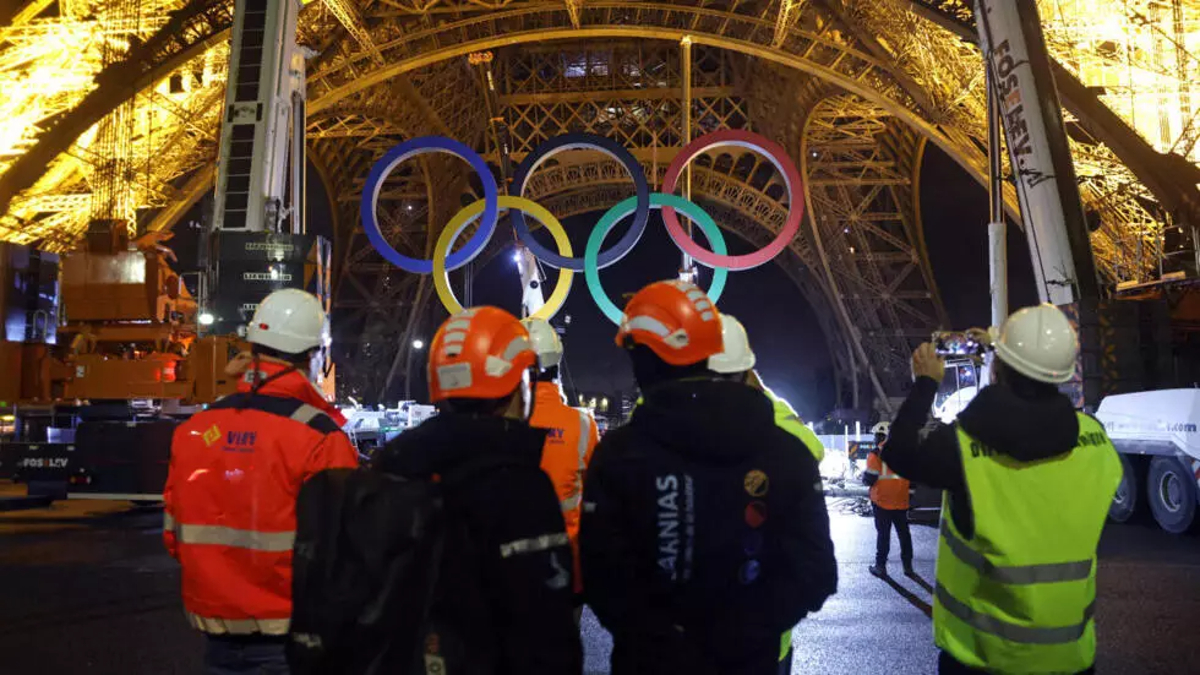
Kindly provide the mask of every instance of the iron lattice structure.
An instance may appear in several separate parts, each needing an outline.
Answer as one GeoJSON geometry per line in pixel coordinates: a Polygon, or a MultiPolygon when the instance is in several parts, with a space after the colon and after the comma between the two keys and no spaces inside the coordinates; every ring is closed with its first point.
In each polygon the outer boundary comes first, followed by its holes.
{"type": "MultiPolygon", "coordinates": [[[[352,392],[370,399],[406,373],[410,340],[429,320],[430,283],[390,268],[366,245],[358,220],[358,199],[368,167],[395,142],[425,134],[451,135],[485,152],[501,175],[544,138],[566,131],[588,131],[618,139],[632,150],[656,185],[685,138],[683,39],[690,41],[692,134],[723,127],[752,129],[780,143],[803,167],[809,216],[803,232],[777,260],[817,312],[845,392],[866,385],[885,397],[901,393],[909,347],[946,320],[925,252],[919,195],[921,157],[932,141],[981,182],[987,174],[984,81],[969,2],[957,0],[309,0],[301,14],[299,40],[316,53],[309,63],[308,154],[333,203],[338,319],[352,392]]],[[[0,238],[64,251],[74,244],[95,212],[124,214],[140,230],[168,230],[212,188],[232,13],[232,0],[25,0],[0,33],[0,238]]],[[[1178,264],[1200,219],[1200,92],[1191,91],[1200,65],[1200,7],[1185,0],[1039,0],[1086,208],[1097,217],[1092,243],[1105,282],[1142,281],[1156,276],[1163,256],[1178,264]]],[[[476,184],[460,164],[433,157],[406,164],[385,186],[379,214],[389,240],[408,255],[426,256],[443,223],[465,201],[476,198],[476,184]]],[[[691,189],[726,228],[757,244],[777,233],[787,209],[778,175],[757,157],[728,152],[696,160],[691,189]]],[[[527,191],[562,217],[605,208],[631,191],[622,168],[589,153],[572,153],[538,173],[527,191]]],[[[1004,201],[1016,216],[1012,191],[1004,201]]]]}

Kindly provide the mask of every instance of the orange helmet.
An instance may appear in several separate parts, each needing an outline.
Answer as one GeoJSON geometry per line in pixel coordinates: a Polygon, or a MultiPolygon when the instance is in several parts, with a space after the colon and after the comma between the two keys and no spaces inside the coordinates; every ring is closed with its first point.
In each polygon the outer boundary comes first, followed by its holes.
{"type": "Polygon", "coordinates": [[[537,356],[532,347],[527,330],[516,317],[500,308],[485,306],[465,310],[450,317],[440,327],[432,340],[428,364],[430,397],[433,402],[456,398],[475,399],[494,399],[509,395],[519,387],[526,372],[537,363],[537,356]]]}
{"type": "Polygon", "coordinates": [[[718,312],[706,294],[694,284],[682,281],[670,280],[655,282],[638,291],[627,304],[616,339],[618,346],[624,346],[627,339],[650,348],[660,359],[669,364],[679,366],[695,364],[723,351],[722,330],[718,312]]]}

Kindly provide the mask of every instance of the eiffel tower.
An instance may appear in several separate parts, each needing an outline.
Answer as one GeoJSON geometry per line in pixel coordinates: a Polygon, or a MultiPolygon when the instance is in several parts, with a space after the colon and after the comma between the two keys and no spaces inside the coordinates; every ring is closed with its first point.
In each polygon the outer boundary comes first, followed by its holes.
{"type": "MultiPolygon", "coordinates": [[[[480,151],[497,170],[562,132],[585,132],[613,138],[633,152],[655,188],[688,137],[723,128],[752,130],[777,142],[795,158],[805,181],[806,224],[776,261],[814,309],[827,340],[855,348],[833,351],[839,384],[865,373],[878,395],[896,396],[906,385],[908,353],[947,318],[925,246],[920,190],[923,154],[933,143],[980,183],[988,178],[985,78],[970,3],[950,0],[309,0],[300,12],[299,42],[309,48],[307,154],[329,198],[334,223],[336,324],[359,390],[380,391],[403,373],[416,323],[432,314],[429,284],[387,265],[366,241],[357,212],[364,179],[371,165],[398,141],[433,134],[455,138],[480,151]]],[[[76,245],[102,196],[119,190],[123,212],[138,232],[170,231],[213,187],[233,13],[232,0],[23,0],[0,23],[0,239],[61,251],[76,245]]],[[[1190,90],[1200,65],[1200,6],[1184,0],[1042,0],[1038,2],[1085,208],[1094,226],[1090,242],[1105,286],[1155,279],[1165,268],[1195,271],[1193,228],[1200,226],[1200,101],[1190,90]]],[[[757,246],[774,238],[789,210],[779,174],[754,153],[723,151],[695,161],[691,193],[728,230],[757,246]]],[[[425,258],[444,224],[477,190],[463,164],[434,158],[407,165],[386,184],[378,211],[385,235],[402,254],[425,258]]],[[[567,154],[535,176],[525,192],[561,218],[602,210],[633,193],[621,166],[593,152],[567,154]]],[[[1019,222],[1019,208],[1010,184],[1003,197],[1007,214],[1019,222]]]]}

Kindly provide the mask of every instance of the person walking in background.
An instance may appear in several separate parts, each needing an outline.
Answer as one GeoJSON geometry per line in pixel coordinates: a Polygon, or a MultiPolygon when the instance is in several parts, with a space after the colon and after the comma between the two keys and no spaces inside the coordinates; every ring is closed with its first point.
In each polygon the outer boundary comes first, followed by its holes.
{"type": "Polygon", "coordinates": [[[870,496],[877,534],[875,563],[868,570],[876,577],[887,577],[887,562],[890,551],[891,528],[895,528],[900,545],[900,552],[904,573],[909,576],[914,576],[913,561],[913,546],[908,520],[909,496],[909,481],[895,473],[881,458],[881,452],[887,441],[890,425],[886,422],[878,422],[872,429],[875,445],[868,454],[866,470],[863,475],[863,483],[870,487],[870,496]]]}
{"type": "Polygon", "coordinates": [[[554,328],[544,319],[527,318],[522,322],[529,331],[532,347],[537,355],[538,365],[534,395],[535,400],[530,426],[548,431],[541,457],[541,467],[551,479],[559,498],[567,534],[571,541],[575,564],[574,589],[581,603],[582,581],[579,564],[578,537],[584,478],[599,436],[597,425],[593,417],[588,411],[567,406],[559,378],[559,372],[564,352],[563,344],[554,328]]]}
{"type": "Polygon", "coordinates": [[[708,359],[724,351],[719,315],[703,291],[686,281],[663,281],[645,287],[629,301],[615,342],[627,351],[644,401],[627,425],[608,433],[599,443],[586,479],[580,541],[587,602],[613,636],[612,675],[662,673],[772,675],[789,667],[779,661],[780,635],[819,608],[836,589],[836,566],[816,460],[798,439],[775,426],[772,403],[760,392],[740,382],[718,378],[708,369],[708,359]]]}
{"type": "Polygon", "coordinates": [[[291,558],[296,525],[295,499],[302,483],[321,469],[357,467],[357,452],[340,428],[346,421],[322,396],[310,380],[311,362],[328,341],[327,321],[319,299],[300,290],[288,289],[272,293],[258,306],[246,336],[251,345],[237,393],[221,399],[179,426],[173,437],[169,473],[164,492],[164,541],[169,553],[181,563],[183,602],[190,624],[207,635],[206,667],[210,675],[261,674],[276,675],[288,672],[284,650],[291,612],[291,558]]]}
{"type": "Polygon", "coordinates": [[[1093,616],[1096,588],[1097,547],[1107,514],[1123,472],[1120,461],[1100,422],[1078,411],[1057,387],[1073,377],[1078,354],[1078,336],[1065,315],[1052,304],[1024,308],[1009,316],[997,335],[980,332],[980,339],[994,345],[993,384],[983,389],[950,425],[941,425],[921,441],[917,433],[928,417],[945,365],[930,343],[922,344],[911,357],[915,384],[892,425],[890,437],[881,459],[912,480],[945,490],[941,519],[933,621],[940,673],[1093,673],[1097,637],[1093,616]]]}
{"type": "Polygon", "coordinates": [[[429,346],[429,399],[438,405],[440,413],[392,440],[372,462],[373,469],[408,479],[437,481],[442,487],[447,533],[424,641],[426,670],[452,675],[578,675],[583,667],[580,636],[573,614],[572,554],[559,502],[550,480],[539,466],[548,431],[527,425],[535,402],[530,383],[538,361],[527,330],[516,317],[497,307],[477,307],[453,315],[442,324],[429,346]]]}

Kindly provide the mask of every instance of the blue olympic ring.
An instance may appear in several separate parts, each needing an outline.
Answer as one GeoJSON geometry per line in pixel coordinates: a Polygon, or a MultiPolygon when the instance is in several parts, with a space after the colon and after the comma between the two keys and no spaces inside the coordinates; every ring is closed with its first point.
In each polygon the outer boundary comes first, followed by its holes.
{"type": "MultiPolygon", "coordinates": [[[[613,247],[600,254],[597,263],[598,268],[603,269],[621,260],[638,243],[646,228],[651,210],[650,187],[641,165],[629,151],[612,139],[585,133],[569,133],[551,138],[538,145],[520,164],[514,175],[513,183],[517,196],[523,196],[529,179],[541,164],[560,152],[579,149],[589,149],[598,150],[624,165],[635,185],[635,200],[634,220],[629,230],[613,247]]],[[[547,248],[534,238],[527,224],[524,213],[514,209],[510,215],[510,220],[518,238],[538,259],[552,267],[582,272],[585,268],[583,257],[565,257],[547,248]]]]}
{"type": "Polygon", "coordinates": [[[433,272],[432,260],[411,258],[396,251],[382,234],[376,216],[379,194],[384,181],[397,165],[410,158],[434,152],[444,152],[454,155],[467,162],[479,177],[482,184],[485,203],[478,230],[460,250],[447,257],[446,266],[449,271],[464,266],[482,252],[495,231],[499,216],[498,187],[494,176],[483,158],[468,146],[453,139],[436,136],[428,136],[411,139],[391,149],[373,165],[365,183],[360,203],[360,211],[363,228],[371,244],[389,262],[410,273],[429,274],[433,272]]]}

